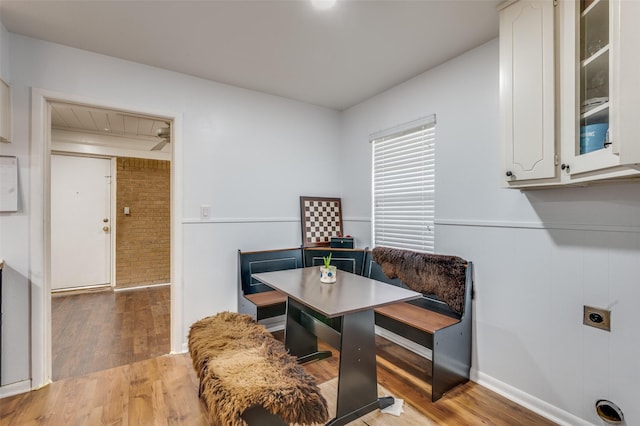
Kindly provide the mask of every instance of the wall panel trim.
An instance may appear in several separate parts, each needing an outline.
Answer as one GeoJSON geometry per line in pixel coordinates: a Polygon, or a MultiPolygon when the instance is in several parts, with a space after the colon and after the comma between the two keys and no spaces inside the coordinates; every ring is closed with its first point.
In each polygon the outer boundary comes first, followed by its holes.
{"type": "MultiPolygon", "coordinates": [[[[300,223],[300,217],[248,217],[244,218],[232,217],[219,217],[217,218],[210,218],[206,220],[202,220],[199,218],[183,218],[182,223],[185,224],[194,224],[217,223],[266,223],[283,222],[300,223]]],[[[371,218],[361,217],[355,217],[347,218],[343,217],[343,222],[371,222],[371,218]]]]}
{"type": "Polygon", "coordinates": [[[559,230],[611,232],[636,233],[640,233],[640,226],[623,226],[617,225],[587,224],[552,223],[513,221],[497,221],[475,220],[447,219],[436,219],[435,226],[462,226],[475,227],[534,229],[559,230]]]}

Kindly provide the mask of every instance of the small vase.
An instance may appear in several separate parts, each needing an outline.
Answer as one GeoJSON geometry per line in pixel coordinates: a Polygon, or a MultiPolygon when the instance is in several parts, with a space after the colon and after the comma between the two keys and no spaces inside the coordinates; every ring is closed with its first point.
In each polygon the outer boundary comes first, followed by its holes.
{"type": "Polygon", "coordinates": [[[337,270],[336,266],[330,265],[329,267],[321,266],[320,267],[320,281],[324,283],[335,283],[336,281],[337,270]]]}

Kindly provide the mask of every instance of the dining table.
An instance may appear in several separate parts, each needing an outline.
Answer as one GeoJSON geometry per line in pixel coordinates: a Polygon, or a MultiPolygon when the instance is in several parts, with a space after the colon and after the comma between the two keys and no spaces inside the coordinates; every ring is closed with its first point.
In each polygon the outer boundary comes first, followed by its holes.
{"type": "Polygon", "coordinates": [[[386,408],[394,403],[393,396],[379,397],[377,386],[375,323],[374,309],[385,305],[407,301],[421,297],[421,293],[341,270],[337,271],[336,283],[324,283],[320,281],[320,270],[318,266],[252,274],[255,279],[287,295],[284,343],[290,354],[296,356],[300,364],[333,356],[331,351],[319,351],[318,339],[337,349],[340,353],[337,391],[336,416],[327,425],[335,426],[344,425],[374,410],[386,408]]]}

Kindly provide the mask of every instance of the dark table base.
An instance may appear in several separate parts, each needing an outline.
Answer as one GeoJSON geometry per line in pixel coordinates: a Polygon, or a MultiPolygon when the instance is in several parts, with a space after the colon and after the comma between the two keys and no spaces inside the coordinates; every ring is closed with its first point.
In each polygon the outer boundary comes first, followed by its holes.
{"type": "Polygon", "coordinates": [[[393,403],[393,397],[377,398],[377,379],[374,314],[373,310],[366,310],[345,315],[338,321],[326,319],[309,308],[289,298],[287,304],[287,316],[285,334],[285,344],[291,354],[297,356],[300,362],[322,359],[332,354],[328,351],[318,352],[318,336],[340,351],[336,417],[327,424],[333,426],[344,425],[378,408],[385,408],[393,403]]]}

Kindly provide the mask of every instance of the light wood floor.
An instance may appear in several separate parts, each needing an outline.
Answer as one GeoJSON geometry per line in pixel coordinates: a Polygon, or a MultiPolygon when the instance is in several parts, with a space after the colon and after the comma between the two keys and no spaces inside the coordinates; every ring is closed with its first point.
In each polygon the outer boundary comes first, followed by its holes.
{"type": "MultiPolygon", "coordinates": [[[[456,426],[468,425],[523,426],[537,426],[554,425],[556,424],[497,394],[473,382],[469,382],[453,389],[436,402],[431,402],[430,361],[377,335],[376,339],[377,351],[377,364],[378,382],[393,394],[412,406],[439,425],[456,426]]],[[[306,369],[321,382],[337,376],[339,352],[326,345],[322,345],[322,350],[332,350],[337,356],[304,365],[306,369]]],[[[283,339],[281,333],[276,333],[276,338],[283,339]]]]}
{"type": "Polygon", "coordinates": [[[81,294],[56,296],[52,298],[52,377],[54,381],[64,378],[81,376],[86,374],[159,356],[170,352],[170,286],[160,286],[120,292],[107,291],[81,294]]]}
{"type": "MultiPolygon", "coordinates": [[[[107,424],[130,425],[207,425],[204,409],[197,396],[198,385],[188,353],[158,357],[88,374],[70,376],[38,390],[0,400],[0,425],[92,425],[107,424]]],[[[448,393],[436,403],[431,403],[431,387],[427,379],[430,362],[382,338],[377,337],[378,382],[440,425],[552,425],[555,424],[481,386],[471,382],[458,387],[448,393]]],[[[305,368],[321,382],[337,377],[338,352],[322,344],[320,349],[331,349],[336,356],[307,364],[305,368]]],[[[275,334],[276,338],[282,339],[282,332],[275,334]]]]}

